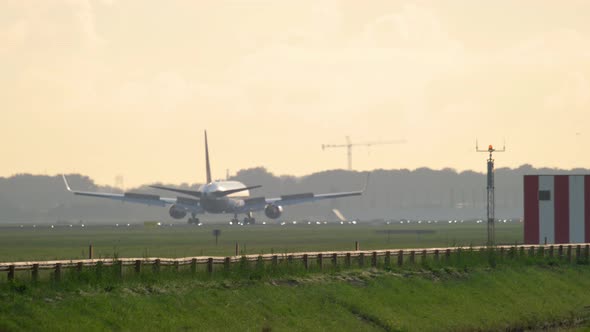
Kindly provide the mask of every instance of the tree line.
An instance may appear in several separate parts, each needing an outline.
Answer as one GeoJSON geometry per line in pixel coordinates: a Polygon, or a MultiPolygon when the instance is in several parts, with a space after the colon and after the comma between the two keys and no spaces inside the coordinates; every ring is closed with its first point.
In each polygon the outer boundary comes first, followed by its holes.
{"type": "MultiPolygon", "coordinates": [[[[453,169],[432,170],[426,167],[413,170],[404,169],[372,170],[367,190],[362,197],[354,197],[286,207],[282,219],[289,220],[311,219],[336,220],[331,209],[339,209],[347,218],[364,220],[381,219],[413,219],[484,218],[486,211],[486,174],[470,171],[457,172],[453,169]]],[[[135,204],[110,201],[105,199],[78,197],[67,192],[60,176],[21,174],[6,178],[0,178],[0,223],[85,223],[138,222],[149,220],[173,222],[166,209],[135,204]]],[[[263,185],[251,192],[251,196],[277,197],[283,194],[307,192],[320,193],[358,190],[364,186],[367,173],[354,171],[338,170],[324,171],[301,177],[289,176],[276,176],[262,167],[240,170],[229,180],[237,180],[249,185],[263,185]]],[[[517,168],[497,168],[496,173],[496,214],[498,218],[522,218],[523,194],[523,174],[590,174],[588,169],[565,170],[545,168],[535,168],[530,165],[524,165],[517,168]]],[[[91,178],[78,174],[72,174],[67,177],[73,189],[88,191],[122,192],[119,188],[96,185],[91,178]]],[[[173,193],[161,192],[146,185],[126,191],[158,194],[165,197],[176,197],[173,193]]],[[[206,215],[200,219],[204,221],[225,221],[230,216],[206,215]]],[[[200,183],[175,185],[196,190],[200,183]]],[[[257,219],[264,220],[264,215],[260,214],[257,219]]]]}

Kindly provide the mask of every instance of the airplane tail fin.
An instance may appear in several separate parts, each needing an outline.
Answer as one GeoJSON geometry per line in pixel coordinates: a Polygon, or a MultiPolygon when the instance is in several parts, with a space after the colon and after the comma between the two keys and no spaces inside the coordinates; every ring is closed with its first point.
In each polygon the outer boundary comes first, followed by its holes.
{"type": "Polygon", "coordinates": [[[206,178],[207,184],[212,182],[211,172],[210,167],[209,153],[208,148],[207,133],[205,129],[205,143],[206,161],[206,178]]]}
{"type": "Polygon", "coordinates": [[[347,220],[345,216],[337,209],[332,209],[332,211],[341,222],[346,222],[347,220]]]}
{"type": "Polygon", "coordinates": [[[65,175],[63,174],[62,173],[62,177],[67,190],[67,191],[72,192],[73,192],[71,188],[70,187],[65,175]]]}

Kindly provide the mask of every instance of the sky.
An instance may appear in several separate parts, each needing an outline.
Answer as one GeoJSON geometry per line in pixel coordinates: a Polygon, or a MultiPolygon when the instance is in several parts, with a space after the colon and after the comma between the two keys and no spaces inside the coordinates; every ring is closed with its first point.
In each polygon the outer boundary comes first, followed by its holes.
{"type": "Polygon", "coordinates": [[[484,171],[486,155],[474,153],[476,137],[482,146],[506,144],[507,152],[496,155],[496,167],[517,167],[523,164],[563,168],[590,167],[590,155],[584,150],[590,132],[590,1],[475,1],[471,0],[427,1],[376,1],[337,0],[289,1],[259,0],[243,1],[3,0],[0,9],[0,177],[21,173],[45,174],[82,173],[102,184],[114,185],[116,176],[123,175],[125,187],[154,182],[179,183],[204,182],[205,174],[203,131],[208,130],[213,177],[222,178],[241,169],[262,166],[277,175],[304,175],[348,166],[345,148],[322,150],[321,144],[343,144],[347,135],[355,143],[403,139],[406,143],[353,148],[353,168],[357,171],[424,167],[484,171]]]}

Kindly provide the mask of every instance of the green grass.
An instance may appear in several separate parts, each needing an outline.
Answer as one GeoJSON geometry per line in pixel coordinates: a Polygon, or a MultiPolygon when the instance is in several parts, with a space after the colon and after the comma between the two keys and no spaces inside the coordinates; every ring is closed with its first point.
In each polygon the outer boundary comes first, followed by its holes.
{"type": "Polygon", "coordinates": [[[586,265],[524,265],[502,265],[497,268],[481,267],[470,269],[450,267],[407,270],[360,270],[342,271],[329,274],[310,274],[252,280],[247,278],[199,280],[185,277],[175,278],[134,280],[118,283],[80,283],[0,284],[0,331],[39,330],[49,331],[72,330],[147,330],[259,331],[267,327],[275,331],[333,331],[449,331],[522,329],[567,324],[588,318],[590,279],[590,267],[586,265]]]}
{"type": "MultiPolygon", "coordinates": [[[[360,241],[361,249],[416,248],[441,246],[482,245],[486,240],[486,224],[440,224],[386,225],[280,225],[249,226],[206,225],[201,227],[162,227],[156,228],[128,227],[48,228],[0,228],[0,262],[15,261],[88,258],[88,244],[93,243],[95,257],[148,257],[226,256],[234,254],[236,242],[240,244],[241,252],[249,254],[336,250],[353,250],[355,241],[360,241]],[[434,230],[434,234],[380,234],[378,230],[400,230],[402,229],[434,230]],[[220,229],[219,245],[215,245],[215,239],[212,233],[212,229],[220,229]]],[[[498,224],[496,237],[498,242],[511,244],[522,242],[523,232],[521,223],[498,224]]]]}

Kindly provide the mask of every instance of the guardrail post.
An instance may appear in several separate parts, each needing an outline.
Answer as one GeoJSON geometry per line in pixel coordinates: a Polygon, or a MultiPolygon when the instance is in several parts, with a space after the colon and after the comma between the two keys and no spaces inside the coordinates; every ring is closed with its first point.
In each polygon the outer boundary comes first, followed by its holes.
{"type": "Polygon", "coordinates": [[[529,257],[534,257],[535,253],[535,247],[533,246],[532,245],[529,249],[529,257]]]}
{"type": "Polygon", "coordinates": [[[61,279],[61,272],[62,264],[60,263],[56,263],[54,273],[55,281],[60,281],[61,279]]]}
{"type": "MultiPolygon", "coordinates": [[[[225,257],[224,262],[224,269],[227,273],[230,270],[231,258],[229,257],[225,257]]],[[[276,256],[273,256],[273,260],[274,258],[276,256]]]]}
{"type": "Polygon", "coordinates": [[[136,274],[139,274],[141,271],[142,261],[140,260],[135,260],[134,269],[136,274]]]}
{"type": "Polygon", "coordinates": [[[500,254],[500,258],[504,258],[504,247],[501,247],[500,249],[500,253],[498,254],[500,254]]]}
{"type": "Polygon", "coordinates": [[[359,267],[364,267],[364,260],[365,256],[364,253],[360,253],[359,258],[359,267]]]}
{"type": "Polygon", "coordinates": [[[525,255],[525,248],[524,246],[520,246],[519,249],[519,257],[524,257],[525,255]]]}
{"type": "Polygon", "coordinates": [[[359,241],[355,241],[355,251],[359,251],[360,249],[360,245],[359,241]]]}
{"type": "Polygon", "coordinates": [[[437,264],[439,261],[439,251],[437,248],[434,252],[434,260],[437,264]]]}
{"type": "Polygon", "coordinates": [[[207,269],[209,274],[212,274],[213,272],[213,258],[208,258],[207,263],[207,269]]]}
{"type": "Polygon", "coordinates": [[[590,245],[585,245],[584,252],[584,258],[585,262],[588,262],[590,254],[590,245]]]}
{"type": "Polygon", "coordinates": [[[160,269],[161,260],[160,259],[156,259],[153,265],[153,269],[154,273],[159,273],[160,269]]]}
{"type": "Polygon", "coordinates": [[[191,273],[194,274],[196,273],[197,269],[197,263],[198,263],[196,258],[192,258],[194,259],[191,259],[190,268],[191,273]]]}
{"type": "Polygon", "coordinates": [[[277,266],[278,264],[278,255],[273,255],[272,258],[272,264],[273,266],[277,266]]]}
{"type": "Polygon", "coordinates": [[[338,263],[338,255],[337,253],[333,253],[332,256],[332,263],[333,267],[336,267],[338,263]]]}
{"type": "Polygon", "coordinates": [[[373,252],[372,255],[372,262],[371,260],[372,267],[376,268],[377,266],[377,252],[373,252]]]}
{"type": "Polygon", "coordinates": [[[581,245],[577,245],[576,248],[576,259],[578,263],[580,262],[581,258],[581,245]]]}
{"type": "Polygon", "coordinates": [[[175,272],[179,272],[179,263],[178,261],[174,261],[173,265],[174,267],[175,272]]]}
{"type": "Polygon", "coordinates": [[[390,251],[386,251],[385,256],[385,258],[384,263],[386,267],[389,267],[391,263],[390,261],[391,259],[391,253],[390,251]]]}
{"type": "Polygon", "coordinates": [[[513,259],[515,259],[518,253],[517,251],[517,247],[515,246],[511,246],[508,250],[508,258],[513,259]]]}
{"type": "Polygon", "coordinates": [[[446,249],[445,256],[445,260],[447,264],[450,262],[451,251],[450,249],[446,249]]]}
{"type": "Polygon", "coordinates": [[[571,245],[569,245],[567,246],[566,255],[568,263],[571,263],[572,254],[572,250],[571,245]]]}
{"type": "Polygon", "coordinates": [[[345,265],[346,267],[350,267],[351,265],[351,256],[350,252],[347,252],[345,258],[345,265]]]}
{"type": "Polygon", "coordinates": [[[559,259],[562,259],[563,257],[563,245],[559,245],[558,250],[558,255],[559,259]]]}
{"type": "Polygon", "coordinates": [[[88,250],[89,258],[89,259],[93,259],[93,246],[91,243],[89,246],[89,252],[88,250]]]}
{"type": "Polygon", "coordinates": [[[99,261],[97,262],[96,263],[95,268],[97,279],[100,279],[102,276],[103,261],[99,261]]]}
{"type": "Polygon", "coordinates": [[[264,266],[263,258],[262,255],[259,255],[257,258],[256,264],[256,268],[258,269],[262,269],[264,266]]]}
{"type": "Polygon", "coordinates": [[[15,277],[15,265],[11,265],[9,266],[8,275],[8,281],[13,281],[15,277]]]}
{"type": "Polygon", "coordinates": [[[303,258],[303,263],[305,270],[308,270],[309,269],[308,260],[308,255],[306,254],[304,254],[302,260],[303,258]]]}
{"type": "Polygon", "coordinates": [[[83,270],[83,262],[78,262],[76,265],[76,270],[78,274],[81,274],[83,270]]]}
{"type": "Polygon", "coordinates": [[[32,273],[32,279],[35,283],[36,282],[38,281],[39,273],[39,264],[33,264],[32,273]]]}
{"type": "Polygon", "coordinates": [[[238,256],[239,254],[239,244],[237,241],[235,244],[235,256],[238,256]]]}
{"type": "Polygon", "coordinates": [[[293,255],[288,255],[287,259],[288,265],[292,265],[293,261],[293,255]]]}
{"type": "Polygon", "coordinates": [[[545,250],[544,246],[539,246],[538,248],[539,256],[542,258],[546,257],[545,256],[545,250]]]}
{"type": "Polygon", "coordinates": [[[410,264],[414,265],[415,263],[415,251],[412,250],[410,253],[410,264]]]}
{"type": "Polygon", "coordinates": [[[397,258],[398,260],[397,265],[401,267],[403,264],[403,258],[404,252],[403,250],[399,250],[398,252],[398,256],[397,258]]]}
{"type": "Polygon", "coordinates": [[[113,261],[113,264],[112,264],[116,278],[122,278],[123,272],[122,268],[123,266],[122,261],[116,260],[118,261],[113,261]]]}
{"type": "Polygon", "coordinates": [[[421,256],[421,262],[422,264],[426,264],[427,252],[426,250],[423,250],[421,256]]]}
{"type": "Polygon", "coordinates": [[[323,270],[323,254],[321,253],[320,252],[317,256],[317,263],[320,270],[320,271],[323,270]]]}

